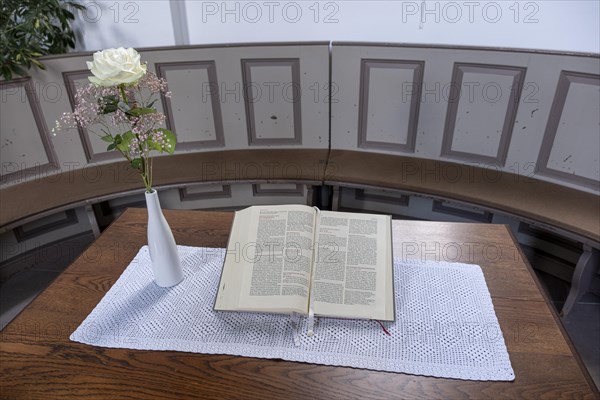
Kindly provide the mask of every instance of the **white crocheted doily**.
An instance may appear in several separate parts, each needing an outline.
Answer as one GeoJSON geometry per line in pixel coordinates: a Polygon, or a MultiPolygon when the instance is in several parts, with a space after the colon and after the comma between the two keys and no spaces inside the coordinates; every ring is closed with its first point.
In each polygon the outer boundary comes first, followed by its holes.
{"type": "Polygon", "coordinates": [[[286,360],[442,377],[475,380],[514,380],[514,374],[482,271],[478,265],[432,262],[394,261],[396,304],[396,322],[382,322],[390,335],[386,334],[377,321],[317,318],[312,338],[306,334],[307,322],[305,317],[256,313],[214,312],[213,307],[225,253],[224,249],[178,246],[186,279],[173,288],[162,288],[153,283],[148,247],[144,246],[104,298],[70,337],[74,341],[104,347],[153,350],[169,350],[213,354],[225,354],[264,358],[277,358],[286,360]]]}

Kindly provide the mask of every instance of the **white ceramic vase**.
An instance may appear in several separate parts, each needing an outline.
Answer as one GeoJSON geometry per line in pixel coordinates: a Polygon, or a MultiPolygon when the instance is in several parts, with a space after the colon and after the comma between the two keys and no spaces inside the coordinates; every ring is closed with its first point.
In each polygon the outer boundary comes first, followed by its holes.
{"type": "Polygon", "coordinates": [[[157,192],[154,190],[150,193],[145,193],[148,214],[147,237],[155,283],[159,286],[164,287],[168,287],[175,286],[183,280],[184,276],[180,261],[176,244],[171,230],[162,212],[157,192]]]}

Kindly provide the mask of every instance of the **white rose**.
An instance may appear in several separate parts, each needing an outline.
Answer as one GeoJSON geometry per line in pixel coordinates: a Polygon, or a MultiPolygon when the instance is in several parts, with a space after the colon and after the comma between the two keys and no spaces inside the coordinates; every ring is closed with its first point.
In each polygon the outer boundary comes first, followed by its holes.
{"type": "Polygon", "coordinates": [[[135,49],[131,48],[126,49],[122,47],[115,49],[108,49],[94,53],[93,62],[87,62],[87,66],[94,76],[88,77],[89,81],[97,85],[109,87],[121,84],[131,84],[137,82],[140,78],[146,74],[147,65],[140,63],[140,56],[135,49]]]}

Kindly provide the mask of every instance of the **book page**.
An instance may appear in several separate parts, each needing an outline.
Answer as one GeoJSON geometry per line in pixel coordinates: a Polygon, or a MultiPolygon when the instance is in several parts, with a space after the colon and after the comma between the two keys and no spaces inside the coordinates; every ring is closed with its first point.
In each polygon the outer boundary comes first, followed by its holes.
{"type": "Polygon", "coordinates": [[[237,213],[231,236],[215,309],[221,306],[244,311],[291,312],[307,313],[313,240],[316,212],[312,207],[297,205],[290,206],[255,206],[237,213]],[[229,288],[236,291],[237,300],[218,303],[223,291],[222,285],[228,281],[232,283],[229,288]]]}
{"type": "Polygon", "coordinates": [[[318,248],[313,275],[313,283],[311,291],[311,300],[315,314],[326,316],[388,320],[394,320],[393,303],[393,286],[391,244],[391,216],[322,211],[318,217],[316,243],[318,248]]]}

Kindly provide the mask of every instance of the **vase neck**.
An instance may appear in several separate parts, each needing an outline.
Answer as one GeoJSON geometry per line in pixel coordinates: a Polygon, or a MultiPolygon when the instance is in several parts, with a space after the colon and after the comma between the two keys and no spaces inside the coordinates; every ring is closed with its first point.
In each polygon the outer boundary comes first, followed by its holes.
{"type": "Polygon", "coordinates": [[[149,218],[152,215],[160,215],[162,214],[161,209],[159,198],[157,193],[154,189],[154,191],[150,193],[146,192],[145,193],[146,202],[148,214],[149,218]]]}

